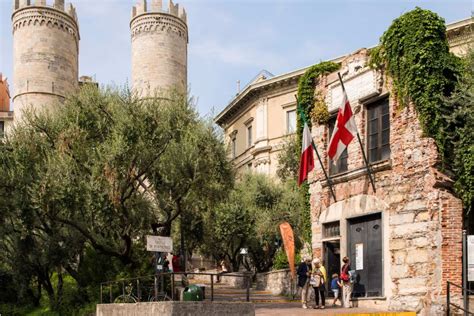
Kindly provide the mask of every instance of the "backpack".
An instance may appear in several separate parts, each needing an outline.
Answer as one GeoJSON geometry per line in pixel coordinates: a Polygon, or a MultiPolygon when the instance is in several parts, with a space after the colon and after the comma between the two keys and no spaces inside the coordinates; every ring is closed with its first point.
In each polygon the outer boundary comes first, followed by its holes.
{"type": "Polygon", "coordinates": [[[317,269],[313,275],[311,276],[310,283],[313,287],[318,287],[324,283],[324,280],[322,276],[318,274],[316,274],[316,271],[320,272],[321,273],[319,269],[317,269]]]}

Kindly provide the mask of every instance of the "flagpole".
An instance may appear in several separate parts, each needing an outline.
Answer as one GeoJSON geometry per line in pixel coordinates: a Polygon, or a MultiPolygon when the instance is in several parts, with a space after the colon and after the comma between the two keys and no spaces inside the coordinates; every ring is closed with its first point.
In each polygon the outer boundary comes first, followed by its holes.
{"type": "MultiPolygon", "coordinates": [[[[332,182],[328,176],[328,175],[325,169],[318,151],[313,139],[311,136],[311,141],[312,147],[316,153],[318,159],[322,169],[327,182],[328,182],[329,188],[335,203],[337,201],[336,198],[334,191],[333,192],[332,182]]],[[[296,94],[295,97],[297,102],[297,106],[299,109],[299,102],[296,94]]],[[[298,112],[301,112],[298,110],[297,108],[298,112]]],[[[301,109],[300,109],[301,111],[303,110],[301,109]]]]}
{"type": "MultiPolygon", "coordinates": [[[[365,151],[357,128],[356,127],[356,131],[358,142],[359,142],[362,153],[363,158],[365,163],[368,174],[374,193],[376,192],[376,190],[373,177],[373,173],[367,159],[365,151]]],[[[339,72],[338,71],[338,75],[341,85],[341,87],[344,93],[346,91],[343,83],[342,78],[339,72]]],[[[346,94],[347,96],[347,91],[346,94]]]]}

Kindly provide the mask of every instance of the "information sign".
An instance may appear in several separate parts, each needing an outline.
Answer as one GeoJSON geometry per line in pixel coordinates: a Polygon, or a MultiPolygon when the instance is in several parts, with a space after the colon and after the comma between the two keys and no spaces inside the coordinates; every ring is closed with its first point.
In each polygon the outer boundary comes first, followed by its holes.
{"type": "Polygon", "coordinates": [[[147,240],[147,251],[156,252],[172,252],[173,250],[173,245],[172,238],[170,237],[156,236],[148,235],[146,236],[147,240]]]}

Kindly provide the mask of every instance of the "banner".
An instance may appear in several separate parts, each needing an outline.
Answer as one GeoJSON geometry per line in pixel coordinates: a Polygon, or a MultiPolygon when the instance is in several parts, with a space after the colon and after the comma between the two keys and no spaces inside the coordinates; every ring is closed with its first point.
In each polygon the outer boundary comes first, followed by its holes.
{"type": "Polygon", "coordinates": [[[280,230],[285,250],[287,256],[290,269],[291,273],[292,279],[295,279],[296,274],[295,267],[295,253],[294,238],[293,231],[291,225],[287,222],[283,222],[280,226],[280,230]]]}

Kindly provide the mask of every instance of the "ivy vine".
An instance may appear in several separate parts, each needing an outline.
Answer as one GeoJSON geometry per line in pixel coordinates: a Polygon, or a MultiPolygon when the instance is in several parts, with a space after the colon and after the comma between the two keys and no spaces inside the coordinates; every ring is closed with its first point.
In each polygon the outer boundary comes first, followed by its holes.
{"type": "Polygon", "coordinates": [[[473,127],[474,108],[472,98],[474,94],[473,82],[474,58],[472,51],[464,61],[450,53],[446,35],[445,21],[434,12],[417,8],[397,18],[383,35],[380,40],[380,45],[371,52],[371,66],[376,67],[383,67],[391,78],[393,83],[392,91],[402,106],[412,102],[416,110],[425,135],[433,138],[438,146],[442,164],[441,169],[447,172],[453,172],[455,192],[461,197],[467,215],[474,204],[474,159],[473,154],[474,150],[473,127]]]}
{"type": "MultiPolygon", "coordinates": [[[[298,94],[297,94],[299,105],[306,117],[310,117],[315,104],[315,88],[319,77],[333,72],[340,68],[339,64],[331,62],[321,62],[321,63],[311,66],[302,76],[299,80],[298,87],[298,94]]],[[[311,242],[311,227],[310,204],[310,199],[309,186],[306,181],[301,187],[301,192],[303,199],[304,197],[306,207],[302,215],[303,239],[307,242],[311,242]]],[[[295,153],[299,158],[301,148],[303,125],[302,119],[298,116],[297,119],[297,153],[295,153]]],[[[311,127],[311,119],[308,122],[309,127],[311,127]]]]}
{"type": "Polygon", "coordinates": [[[380,40],[380,45],[371,52],[371,65],[375,67],[384,67],[391,78],[393,83],[393,92],[403,107],[412,101],[418,114],[424,133],[434,139],[439,148],[443,163],[443,169],[445,165],[446,135],[443,127],[444,121],[443,114],[443,99],[453,93],[459,74],[460,64],[459,59],[449,52],[449,47],[446,37],[445,21],[434,12],[417,8],[397,18],[383,35],[380,40]]]}

